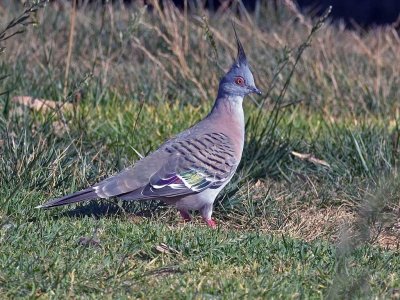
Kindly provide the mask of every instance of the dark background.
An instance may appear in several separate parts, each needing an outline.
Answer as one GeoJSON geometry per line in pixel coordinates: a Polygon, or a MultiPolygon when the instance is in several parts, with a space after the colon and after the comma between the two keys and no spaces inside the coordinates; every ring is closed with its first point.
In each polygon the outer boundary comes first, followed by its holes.
{"type": "MultiPolygon", "coordinates": [[[[362,27],[368,27],[376,25],[390,24],[395,22],[398,20],[400,13],[400,0],[298,0],[297,2],[302,11],[318,15],[325,11],[330,6],[332,6],[332,12],[331,17],[336,20],[343,20],[348,26],[352,27],[356,24],[362,27]]],[[[250,10],[254,10],[257,4],[269,1],[274,3],[275,5],[279,5],[279,0],[242,0],[243,4],[250,10]]],[[[208,0],[205,5],[212,9],[217,9],[221,2],[225,2],[227,1],[208,0]]],[[[183,0],[173,0],[178,6],[183,7],[183,0]]]]}
{"type": "MultiPolygon", "coordinates": [[[[399,28],[400,22],[400,0],[298,0],[294,0],[298,5],[302,12],[313,15],[320,15],[330,6],[332,6],[331,19],[343,21],[348,27],[362,27],[367,28],[379,25],[391,24],[395,23],[396,28],[399,28]]],[[[237,3],[237,0],[187,0],[189,6],[205,5],[205,7],[212,10],[216,10],[220,7],[221,3],[230,4],[237,3]]],[[[268,2],[274,7],[278,7],[283,0],[242,0],[242,2],[249,11],[254,11],[258,5],[268,2]]],[[[126,4],[138,2],[150,4],[148,0],[102,0],[102,3],[111,2],[117,3],[122,1],[126,4]]],[[[172,0],[178,7],[183,8],[185,0],[172,0]]],[[[96,2],[99,0],[77,0],[78,6],[84,3],[92,2],[96,2]]],[[[51,2],[66,1],[64,0],[51,0],[51,2]]],[[[162,6],[163,0],[159,0],[162,6]]]]}
{"type": "Polygon", "coordinates": [[[307,9],[311,9],[319,13],[323,12],[327,7],[332,6],[332,17],[335,19],[341,19],[351,26],[353,21],[362,26],[368,26],[394,23],[398,20],[400,13],[400,0],[317,0],[319,1],[311,0],[299,0],[298,3],[303,10],[307,9]]]}

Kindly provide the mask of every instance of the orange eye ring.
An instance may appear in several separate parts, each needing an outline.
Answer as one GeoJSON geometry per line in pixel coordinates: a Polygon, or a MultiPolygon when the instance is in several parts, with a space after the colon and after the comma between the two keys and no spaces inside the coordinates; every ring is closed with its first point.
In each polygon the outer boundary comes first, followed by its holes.
{"type": "Polygon", "coordinates": [[[244,85],[244,81],[243,77],[237,76],[239,77],[235,77],[235,84],[240,85],[238,86],[242,86],[244,85]]]}

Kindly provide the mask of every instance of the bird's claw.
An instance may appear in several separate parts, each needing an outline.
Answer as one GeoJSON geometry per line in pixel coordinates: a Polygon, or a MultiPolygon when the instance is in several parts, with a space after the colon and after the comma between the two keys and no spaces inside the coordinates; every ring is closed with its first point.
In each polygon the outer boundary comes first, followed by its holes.
{"type": "Polygon", "coordinates": [[[208,219],[210,220],[205,220],[205,221],[210,228],[215,229],[217,228],[217,224],[216,223],[213,219],[208,219]]]}

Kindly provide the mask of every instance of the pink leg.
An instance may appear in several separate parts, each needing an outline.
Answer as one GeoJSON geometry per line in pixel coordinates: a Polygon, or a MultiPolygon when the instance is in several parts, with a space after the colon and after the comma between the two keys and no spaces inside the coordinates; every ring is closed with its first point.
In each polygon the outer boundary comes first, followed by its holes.
{"type": "Polygon", "coordinates": [[[189,222],[191,221],[191,217],[189,213],[187,211],[179,210],[180,213],[185,222],[189,222]]]}
{"type": "Polygon", "coordinates": [[[212,219],[204,219],[204,220],[210,228],[215,229],[217,228],[217,226],[216,222],[212,219]]]}
{"type": "Polygon", "coordinates": [[[206,205],[200,209],[200,212],[203,219],[210,228],[215,229],[217,228],[217,225],[215,221],[211,218],[212,212],[212,207],[213,209],[212,203],[206,205]]]}

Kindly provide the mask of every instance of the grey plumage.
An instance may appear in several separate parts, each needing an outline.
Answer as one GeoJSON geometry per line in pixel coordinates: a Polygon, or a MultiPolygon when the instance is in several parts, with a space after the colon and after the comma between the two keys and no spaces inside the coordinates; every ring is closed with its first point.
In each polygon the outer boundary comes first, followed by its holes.
{"type": "Polygon", "coordinates": [[[254,79],[249,67],[244,50],[235,30],[238,52],[236,60],[226,75],[222,78],[219,86],[218,95],[213,108],[206,118],[187,130],[161,145],[159,149],[117,174],[79,192],[46,202],[39,208],[47,208],[100,198],[117,197],[124,200],[142,200],[159,199],[176,206],[186,220],[190,219],[189,210],[199,210],[203,218],[209,226],[215,227],[215,223],[211,218],[213,202],[220,191],[230,180],[234,174],[241,158],[244,141],[244,116],[242,106],[243,97],[250,93],[260,93],[254,83],[254,79]]]}

